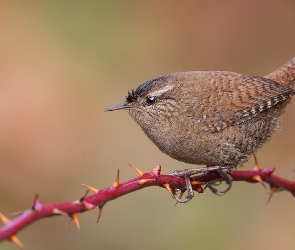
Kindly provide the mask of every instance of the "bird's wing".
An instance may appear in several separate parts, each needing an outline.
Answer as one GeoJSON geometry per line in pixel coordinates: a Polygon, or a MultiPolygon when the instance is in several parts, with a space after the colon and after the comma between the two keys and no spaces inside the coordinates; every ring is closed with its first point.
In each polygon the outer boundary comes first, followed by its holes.
{"type": "Polygon", "coordinates": [[[210,85],[213,86],[217,86],[210,89],[210,86],[204,91],[201,105],[203,108],[202,114],[198,112],[198,117],[195,118],[202,128],[204,130],[212,132],[216,132],[221,130],[228,126],[231,126],[235,124],[239,124],[251,119],[261,112],[272,107],[295,94],[295,91],[290,88],[280,85],[272,80],[260,77],[247,76],[238,74],[240,75],[229,76],[220,76],[216,79],[211,79],[210,85]]]}

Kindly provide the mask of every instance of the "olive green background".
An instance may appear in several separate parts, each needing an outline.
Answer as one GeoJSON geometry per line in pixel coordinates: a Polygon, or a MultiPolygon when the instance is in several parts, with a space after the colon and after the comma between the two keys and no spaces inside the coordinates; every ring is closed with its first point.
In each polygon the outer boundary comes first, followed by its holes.
{"type": "MultiPolygon", "coordinates": [[[[134,178],[136,174],[126,163],[130,163],[147,172],[160,163],[164,173],[191,166],[176,161],[163,154],[148,139],[124,111],[104,113],[105,108],[124,100],[127,91],[152,78],[178,71],[205,70],[228,70],[247,74],[263,76],[274,70],[295,56],[295,4],[294,0],[272,1],[267,0],[255,1],[196,1],[135,1],[0,1],[0,211],[6,215],[29,208],[32,204],[34,195],[38,192],[43,203],[53,203],[79,199],[86,190],[79,184],[84,183],[101,189],[113,184],[118,167],[123,181],[134,178]]],[[[21,231],[18,236],[27,249],[218,249],[294,249],[295,241],[295,201],[291,194],[283,191],[275,195],[270,204],[266,204],[268,193],[260,184],[235,183],[233,188],[225,197],[217,197],[208,191],[195,197],[190,203],[174,206],[174,202],[166,191],[160,188],[149,188],[127,195],[105,205],[100,223],[96,225],[97,209],[80,215],[81,231],[77,231],[73,222],[66,226],[68,219],[64,217],[56,217],[39,221],[21,231]]],[[[295,180],[295,100],[284,115],[282,130],[257,154],[261,167],[276,167],[276,174],[291,180],[295,180]]],[[[0,249],[18,249],[8,241],[0,244],[0,249]]],[[[248,169],[253,168],[253,158],[244,167],[248,169]]]]}

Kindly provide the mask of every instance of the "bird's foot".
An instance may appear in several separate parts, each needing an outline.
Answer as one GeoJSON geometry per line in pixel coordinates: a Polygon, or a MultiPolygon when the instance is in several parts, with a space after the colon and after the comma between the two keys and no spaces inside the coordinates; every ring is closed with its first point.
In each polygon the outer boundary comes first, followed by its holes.
{"type": "Polygon", "coordinates": [[[187,195],[185,199],[178,198],[177,195],[179,189],[173,189],[173,195],[176,200],[180,203],[185,203],[189,201],[194,197],[194,193],[191,182],[190,177],[192,176],[196,177],[196,176],[200,177],[208,175],[211,171],[216,171],[221,178],[225,181],[227,185],[226,189],[222,191],[218,191],[214,186],[216,186],[220,185],[222,181],[218,180],[217,181],[215,180],[211,182],[207,183],[205,188],[209,188],[215,195],[221,196],[225,194],[231,189],[232,185],[232,177],[227,173],[228,169],[227,167],[213,166],[208,166],[210,167],[191,169],[177,170],[170,174],[174,176],[182,177],[185,179],[186,185],[187,195]]]}
{"type": "Polygon", "coordinates": [[[208,168],[199,168],[195,169],[189,169],[177,170],[170,174],[174,176],[182,177],[185,179],[186,185],[187,195],[185,199],[180,199],[182,198],[177,197],[177,192],[178,194],[179,189],[172,189],[174,198],[175,199],[180,203],[185,203],[189,201],[194,197],[194,192],[191,183],[190,177],[193,176],[197,176],[195,175],[202,176],[208,174],[208,168]]]}
{"type": "Polygon", "coordinates": [[[222,179],[225,180],[226,184],[227,184],[227,188],[226,189],[222,191],[218,191],[214,186],[218,186],[223,182],[221,181],[215,180],[211,182],[207,183],[206,187],[204,188],[209,188],[211,192],[218,196],[222,196],[224,195],[231,189],[232,185],[232,177],[227,173],[227,169],[218,169],[216,170],[215,170],[222,179]]]}
{"type": "Polygon", "coordinates": [[[183,176],[182,176],[185,180],[186,184],[187,196],[186,195],[185,199],[180,199],[182,198],[177,196],[179,189],[173,188],[172,189],[172,193],[175,200],[176,198],[177,202],[181,203],[185,203],[189,201],[194,197],[194,193],[191,183],[190,177],[187,175],[183,176]]]}

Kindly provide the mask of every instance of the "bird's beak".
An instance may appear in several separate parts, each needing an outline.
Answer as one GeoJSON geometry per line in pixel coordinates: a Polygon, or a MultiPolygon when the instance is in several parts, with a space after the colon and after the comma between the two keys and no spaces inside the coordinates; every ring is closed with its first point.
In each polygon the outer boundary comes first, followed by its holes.
{"type": "Polygon", "coordinates": [[[110,107],[104,110],[104,112],[117,110],[124,109],[129,109],[133,107],[126,101],[124,102],[120,103],[110,107]]]}

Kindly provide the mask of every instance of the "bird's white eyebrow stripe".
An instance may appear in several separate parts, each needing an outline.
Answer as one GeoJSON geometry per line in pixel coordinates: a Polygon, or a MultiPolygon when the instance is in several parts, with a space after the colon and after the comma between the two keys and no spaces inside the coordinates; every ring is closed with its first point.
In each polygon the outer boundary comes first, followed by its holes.
{"type": "Polygon", "coordinates": [[[149,94],[149,96],[159,96],[159,95],[164,93],[172,89],[173,87],[172,85],[168,85],[163,88],[155,91],[149,94]]]}

